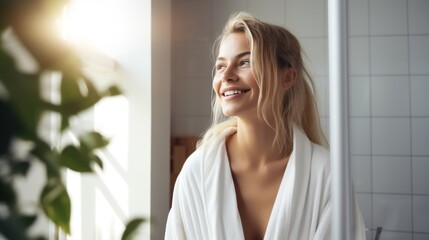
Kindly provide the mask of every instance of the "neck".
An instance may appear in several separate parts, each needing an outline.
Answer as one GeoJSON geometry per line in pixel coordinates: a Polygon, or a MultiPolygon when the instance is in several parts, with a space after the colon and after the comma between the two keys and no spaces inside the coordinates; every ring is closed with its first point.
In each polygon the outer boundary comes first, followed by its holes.
{"type": "Polygon", "coordinates": [[[275,135],[275,131],[267,125],[264,121],[252,122],[246,122],[242,120],[238,119],[237,122],[237,133],[231,137],[231,143],[234,148],[239,152],[241,157],[251,166],[259,166],[266,165],[272,162],[283,159],[284,157],[277,148],[273,146],[273,143],[275,135]]]}

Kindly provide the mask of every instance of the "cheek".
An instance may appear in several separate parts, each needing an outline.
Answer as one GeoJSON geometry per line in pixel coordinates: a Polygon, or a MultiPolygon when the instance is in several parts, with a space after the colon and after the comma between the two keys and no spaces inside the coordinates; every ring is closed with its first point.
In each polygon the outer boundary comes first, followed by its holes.
{"type": "Polygon", "coordinates": [[[220,79],[215,76],[212,82],[212,87],[213,89],[216,93],[218,96],[221,81],[218,80],[220,79]]]}

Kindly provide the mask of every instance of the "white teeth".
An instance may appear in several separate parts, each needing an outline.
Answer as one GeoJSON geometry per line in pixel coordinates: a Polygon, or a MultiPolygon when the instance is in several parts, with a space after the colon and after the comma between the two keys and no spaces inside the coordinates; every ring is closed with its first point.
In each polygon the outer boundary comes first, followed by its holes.
{"type": "Polygon", "coordinates": [[[240,94],[243,92],[240,90],[227,90],[229,91],[225,91],[224,94],[225,98],[226,97],[231,95],[240,94]]]}

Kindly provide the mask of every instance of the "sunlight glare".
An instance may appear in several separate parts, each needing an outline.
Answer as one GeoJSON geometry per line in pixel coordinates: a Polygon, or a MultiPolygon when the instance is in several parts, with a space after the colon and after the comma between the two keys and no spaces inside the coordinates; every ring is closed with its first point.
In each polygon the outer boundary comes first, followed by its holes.
{"type": "Polygon", "coordinates": [[[121,48],[124,37],[129,36],[130,29],[130,25],[125,14],[127,9],[123,9],[125,4],[121,4],[121,1],[115,0],[72,0],[65,10],[65,15],[62,21],[63,33],[66,39],[74,43],[91,47],[99,50],[104,53],[107,53],[113,49],[121,48]]]}

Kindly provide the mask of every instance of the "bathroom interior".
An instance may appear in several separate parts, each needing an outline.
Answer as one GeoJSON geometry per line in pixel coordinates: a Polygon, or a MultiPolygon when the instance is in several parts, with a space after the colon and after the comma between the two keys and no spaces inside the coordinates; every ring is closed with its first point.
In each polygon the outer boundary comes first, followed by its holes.
{"type": "MultiPolygon", "coordinates": [[[[104,100],[80,123],[80,127],[99,130],[111,137],[111,143],[103,154],[104,169],[93,175],[81,175],[69,170],[64,174],[72,201],[72,235],[60,235],[60,239],[119,239],[125,220],[133,216],[143,216],[150,220],[141,226],[138,239],[163,239],[170,200],[171,159],[174,154],[174,139],[194,139],[204,133],[211,121],[212,46],[231,13],[244,10],[265,21],[286,27],[300,40],[305,54],[305,62],[313,78],[323,130],[329,140],[329,119],[328,0],[163,0],[91,1],[71,0],[82,9],[92,9],[86,23],[88,31],[74,33],[90,36],[80,41],[89,41],[107,56],[90,59],[103,67],[88,67],[88,71],[102,86],[107,81],[120,85],[125,95],[104,100]],[[103,27],[103,21],[110,21],[108,27],[103,27]]],[[[429,0],[348,0],[348,66],[349,156],[351,173],[358,202],[367,230],[367,239],[375,239],[377,227],[382,227],[381,240],[429,240],[429,4],[429,0]]],[[[51,223],[42,219],[33,230],[51,236],[55,234],[51,223]]],[[[38,187],[32,186],[42,184],[40,180],[21,182],[29,198],[36,196],[38,187]]],[[[36,180],[39,173],[36,168],[32,177],[36,180]]],[[[79,18],[86,19],[84,10],[79,18]]]]}

